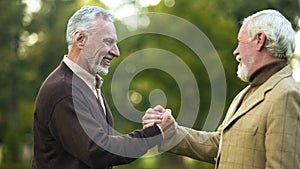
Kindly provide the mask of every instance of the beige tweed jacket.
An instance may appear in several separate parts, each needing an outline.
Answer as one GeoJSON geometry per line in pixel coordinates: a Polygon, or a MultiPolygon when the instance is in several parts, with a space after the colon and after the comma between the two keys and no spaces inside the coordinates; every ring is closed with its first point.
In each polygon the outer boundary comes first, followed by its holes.
{"type": "Polygon", "coordinates": [[[199,131],[181,126],[177,128],[176,134],[169,138],[164,140],[163,144],[160,146],[160,150],[191,157],[200,160],[215,163],[215,169],[300,169],[300,87],[292,77],[292,71],[289,65],[272,76],[263,84],[237,108],[243,97],[249,88],[249,86],[239,93],[233,101],[229,108],[224,120],[216,132],[209,132],[199,131]]]}

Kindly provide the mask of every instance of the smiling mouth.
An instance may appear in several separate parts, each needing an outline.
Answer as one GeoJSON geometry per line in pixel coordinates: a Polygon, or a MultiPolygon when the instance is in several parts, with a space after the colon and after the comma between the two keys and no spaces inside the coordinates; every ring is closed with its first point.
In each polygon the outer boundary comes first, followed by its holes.
{"type": "Polygon", "coordinates": [[[110,63],[112,59],[113,58],[105,57],[102,59],[102,65],[105,66],[110,66],[110,63]]]}
{"type": "Polygon", "coordinates": [[[240,64],[241,60],[241,57],[242,56],[238,55],[237,54],[236,59],[240,64]]]}

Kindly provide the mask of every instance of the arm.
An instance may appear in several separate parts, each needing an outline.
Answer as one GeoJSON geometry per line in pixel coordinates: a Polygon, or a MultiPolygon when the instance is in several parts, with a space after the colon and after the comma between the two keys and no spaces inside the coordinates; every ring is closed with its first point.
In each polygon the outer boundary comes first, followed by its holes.
{"type": "Polygon", "coordinates": [[[159,128],[155,126],[150,127],[143,130],[136,130],[128,135],[118,136],[109,135],[107,131],[108,125],[104,118],[100,121],[95,119],[92,114],[92,110],[88,102],[85,102],[79,99],[75,99],[70,96],[63,99],[56,104],[50,121],[48,125],[51,132],[62,145],[65,151],[77,158],[92,168],[95,168],[111,166],[128,163],[132,161],[146,153],[148,149],[161,142],[162,138],[159,128]]]}
{"type": "Polygon", "coordinates": [[[211,132],[199,131],[181,126],[178,126],[176,132],[172,137],[165,139],[164,140],[162,144],[160,146],[160,151],[167,151],[174,154],[187,156],[195,159],[213,163],[215,162],[214,159],[217,155],[219,142],[220,137],[218,132],[211,132]]]}
{"type": "MultiPolygon", "coordinates": [[[[181,126],[177,126],[177,123],[175,122],[175,128],[172,128],[172,134],[167,134],[167,137],[164,137],[163,143],[159,147],[159,151],[167,151],[175,154],[187,156],[196,159],[209,162],[214,163],[214,159],[217,155],[220,137],[220,132],[221,128],[216,132],[209,132],[199,131],[181,126]]],[[[168,118],[163,117],[168,111],[171,116],[170,109],[165,109],[158,105],[152,109],[148,109],[145,114],[143,118],[143,122],[144,126],[148,126],[152,124],[156,123],[160,125],[162,121],[176,121],[172,118],[168,118]]],[[[167,132],[168,132],[163,131],[165,136],[167,132]]]]}

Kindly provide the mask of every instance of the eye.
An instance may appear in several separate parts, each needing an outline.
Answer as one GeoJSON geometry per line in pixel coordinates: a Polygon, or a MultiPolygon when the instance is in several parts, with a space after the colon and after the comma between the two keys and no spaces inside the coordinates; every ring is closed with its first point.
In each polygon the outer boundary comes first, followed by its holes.
{"type": "Polygon", "coordinates": [[[111,46],[115,44],[116,42],[114,39],[110,38],[106,38],[105,40],[104,38],[104,43],[109,46],[111,46]]]}

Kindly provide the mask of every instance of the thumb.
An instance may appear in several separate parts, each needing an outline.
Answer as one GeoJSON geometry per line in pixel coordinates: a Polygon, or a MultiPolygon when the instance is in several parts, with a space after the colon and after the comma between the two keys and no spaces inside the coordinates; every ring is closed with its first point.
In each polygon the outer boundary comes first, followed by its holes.
{"type": "Polygon", "coordinates": [[[171,115],[172,114],[172,110],[170,109],[166,109],[165,112],[171,115]]]}

